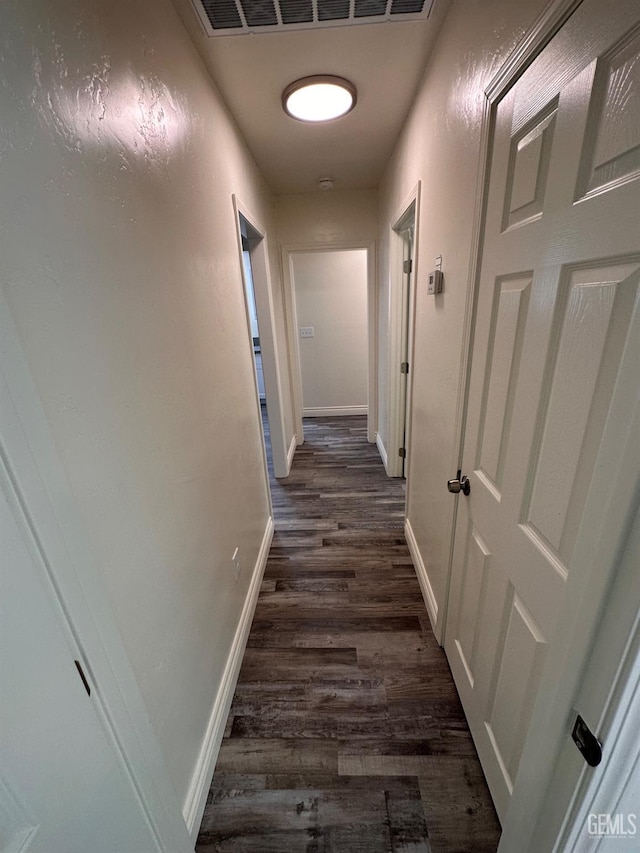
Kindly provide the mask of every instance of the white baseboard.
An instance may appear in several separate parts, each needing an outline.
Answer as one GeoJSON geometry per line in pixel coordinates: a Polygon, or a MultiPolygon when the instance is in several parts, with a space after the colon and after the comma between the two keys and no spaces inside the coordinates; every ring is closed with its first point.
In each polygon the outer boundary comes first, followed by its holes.
{"type": "Polygon", "coordinates": [[[274,531],[273,519],[269,518],[247,595],[211,714],[201,750],[195,766],[188,792],[183,807],[183,816],[192,840],[196,841],[225,727],[244,653],[274,531]]]}
{"type": "Polygon", "coordinates": [[[382,439],[379,433],[376,433],[376,438],[375,442],[379,452],[385,468],[388,474],[388,457],[387,452],[382,439]]]}
{"type": "Polygon", "coordinates": [[[347,406],[345,407],[319,407],[303,408],[303,417],[324,417],[337,416],[364,415],[368,414],[368,406],[347,406]]]}
{"type": "Polygon", "coordinates": [[[286,462],[287,466],[287,475],[290,471],[297,445],[297,437],[295,434],[292,438],[287,454],[287,458],[286,462]]]}
{"type": "Polygon", "coordinates": [[[439,643],[440,641],[439,633],[441,628],[438,623],[438,605],[430,582],[425,564],[423,560],[409,519],[405,519],[405,536],[414,565],[433,631],[439,643]]]}

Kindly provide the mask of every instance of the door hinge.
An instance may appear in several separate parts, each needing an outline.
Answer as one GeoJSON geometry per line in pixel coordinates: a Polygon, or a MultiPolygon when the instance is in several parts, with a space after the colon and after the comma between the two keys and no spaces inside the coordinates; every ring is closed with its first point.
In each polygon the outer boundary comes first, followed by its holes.
{"type": "Polygon", "coordinates": [[[403,262],[403,272],[406,274],[410,274],[412,271],[412,259],[408,259],[403,262]]]}
{"type": "Polygon", "coordinates": [[[406,450],[404,447],[400,447],[398,451],[398,454],[400,458],[406,458],[406,450]]]}
{"type": "Polygon", "coordinates": [[[75,665],[86,691],[89,696],[91,695],[91,690],[83,670],[81,665],[78,660],[74,660],[75,665]]]}
{"type": "Polygon", "coordinates": [[[402,362],[401,365],[401,374],[408,374],[409,372],[409,363],[407,362],[402,362]]]}

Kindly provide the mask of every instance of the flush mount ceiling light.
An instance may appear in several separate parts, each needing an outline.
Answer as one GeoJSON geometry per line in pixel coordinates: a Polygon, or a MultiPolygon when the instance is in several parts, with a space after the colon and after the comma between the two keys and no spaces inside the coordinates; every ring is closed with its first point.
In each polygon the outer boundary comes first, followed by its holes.
{"type": "Polygon", "coordinates": [[[352,110],[356,103],[356,88],[348,81],[339,77],[328,75],[315,75],[298,80],[289,85],[284,91],[282,97],[283,108],[290,117],[305,122],[322,122],[331,120],[345,115],[352,110]]]}

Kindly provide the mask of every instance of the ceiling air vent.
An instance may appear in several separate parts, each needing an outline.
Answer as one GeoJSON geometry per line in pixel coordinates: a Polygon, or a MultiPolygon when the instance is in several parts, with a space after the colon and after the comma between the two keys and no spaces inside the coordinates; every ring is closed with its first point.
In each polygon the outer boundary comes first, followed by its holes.
{"type": "Polygon", "coordinates": [[[303,29],[389,21],[427,19],[436,0],[191,0],[208,35],[212,36],[303,29]]]}

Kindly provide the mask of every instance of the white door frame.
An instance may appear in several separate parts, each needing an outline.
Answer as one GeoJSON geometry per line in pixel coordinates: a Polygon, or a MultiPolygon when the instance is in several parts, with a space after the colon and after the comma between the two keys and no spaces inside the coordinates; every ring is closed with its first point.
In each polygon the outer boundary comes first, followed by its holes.
{"type": "Polygon", "coordinates": [[[291,386],[291,391],[297,444],[302,444],[304,440],[302,391],[299,344],[294,285],[293,259],[296,254],[342,251],[347,250],[367,250],[367,303],[368,325],[368,393],[367,438],[370,443],[375,443],[377,428],[377,311],[375,294],[376,290],[376,258],[375,243],[352,241],[337,241],[323,244],[308,243],[283,245],[282,250],[282,263],[291,386]]]}
{"type": "MultiPolygon", "coordinates": [[[[585,523],[597,527],[607,525],[611,536],[593,553],[584,553],[586,583],[574,590],[571,576],[557,631],[544,670],[499,847],[499,853],[520,853],[530,850],[530,844],[546,791],[551,780],[559,744],[569,735],[568,725],[580,675],[584,668],[614,568],[612,541],[622,535],[637,484],[627,471],[638,471],[638,413],[630,412],[626,424],[610,425],[614,435],[619,432],[618,448],[625,448],[624,461],[616,470],[604,459],[599,458],[596,467],[602,472],[590,493],[585,508],[585,523]]],[[[458,470],[462,460],[472,349],[472,337],[477,303],[485,204],[491,156],[490,144],[497,104],[580,4],[581,0],[554,0],[539,17],[486,89],[481,135],[481,155],[477,189],[470,271],[463,329],[463,348],[455,426],[457,444],[451,464],[451,471],[458,470]]],[[[453,512],[449,532],[451,540],[448,585],[450,581],[456,518],[453,512]]],[[[448,605],[449,588],[445,599],[448,605]]]]}
{"type": "MultiPolygon", "coordinates": [[[[398,453],[399,448],[405,446],[408,463],[405,468],[407,483],[407,495],[409,495],[409,473],[411,465],[410,441],[412,413],[414,363],[415,299],[419,257],[420,199],[421,186],[420,180],[406,198],[393,218],[390,230],[389,287],[389,343],[387,368],[389,379],[389,431],[388,446],[383,456],[388,477],[402,477],[403,462],[398,453]],[[409,212],[414,205],[414,234],[412,252],[413,265],[409,283],[408,299],[404,298],[403,248],[404,240],[398,232],[409,212]],[[409,373],[406,379],[406,401],[402,407],[402,375],[399,368],[404,358],[402,347],[405,324],[408,333],[407,350],[409,373]]],[[[409,514],[406,507],[405,515],[409,514]]]]}
{"type": "Polygon", "coordinates": [[[158,850],[168,853],[193,851],[193,844],[171,785],[162,753],[150,723],[146,708],[118,630],[80,514],[74,499],[5,297],[0,291],[0,453],[22,511],[42,557],[66,624],[91,687],[91,698],[98,716],[118,758],[136,793],[139,804],[154,834],[158,850]]]}
{"type": "MultiPolygon", "coordinates": [[[[250,250],[257,318],[259,327],[266,401],[271,443],[274,473],[277,478],[288,477],[296,443],[287,446],[278,343],[276,329],[266,230],[234,193],[232,197],[239,256],[239,267],[242,275],[247,324],[247,346],[251,346],[251,355],[253,359],[252,339],[242,252],[242,237],[240,225],[240,215],[261,238],[250,250]]],[[[257,416],[261,419],[259,392],[256,379],[256,396],[257,416]]],[[[265,451],[264,460],[266,483],[269,491],[269,478],[265,451]]]]}

